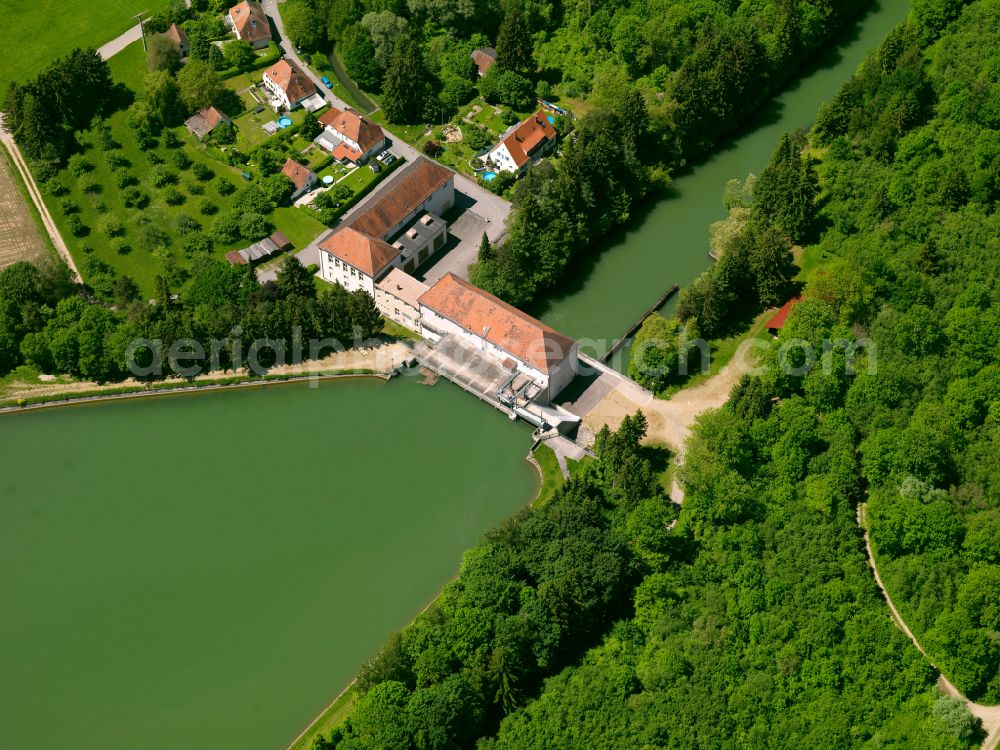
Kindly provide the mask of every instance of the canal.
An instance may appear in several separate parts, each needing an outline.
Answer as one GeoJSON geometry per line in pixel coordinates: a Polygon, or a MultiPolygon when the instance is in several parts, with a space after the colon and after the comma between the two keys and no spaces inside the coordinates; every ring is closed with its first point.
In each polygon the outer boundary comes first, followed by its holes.
{"type": "Polygon", "coordinates": [[[390,632],[408,622],[455,573],[463,551],[532,498],[538,476],[525,459],[531,432],[445,382],[429,388],[410,378],[325,381],[316,390],[297,384],[61,408],[0,417],[0,749],[161,750],[280,750],[344,687],[390,632]]]}
{"type": "MultiPolygon", "coordinates": [[[[709,226],[726,215],[722,202],[723,189],[728,180],[761,173],[782,133],[810,127],[822,102],[829,101],[860,64],[869,50],[876,48],[892,28],[907,16],[909,0],[883,0],[864,18],[844,33],[839,43],[820,53],[803,75],[763,109],[749,128],[706,160],[676,178],[665,197],[642,208],[626,228],[597,246],[537,313],[545,323],[581,341],[581,348],[598,355],[623,333],[674,283],[684,287],[709,267],[709,226]],[[597,341],[588,347],[588,339],[597,341]]],[[[676,295],[664,307],[669,312],[676,304],[676,295]]]]}

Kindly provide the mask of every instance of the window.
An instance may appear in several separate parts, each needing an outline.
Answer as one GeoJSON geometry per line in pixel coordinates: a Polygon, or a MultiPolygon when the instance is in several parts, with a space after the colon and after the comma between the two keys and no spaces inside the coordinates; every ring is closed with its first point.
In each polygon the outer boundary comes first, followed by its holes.
{"type": "Polygon", "coordinates": [[[394,308],[394,315],[398,317],[400,314],[399,308],[397,307],[398,308],[394,308]]]}

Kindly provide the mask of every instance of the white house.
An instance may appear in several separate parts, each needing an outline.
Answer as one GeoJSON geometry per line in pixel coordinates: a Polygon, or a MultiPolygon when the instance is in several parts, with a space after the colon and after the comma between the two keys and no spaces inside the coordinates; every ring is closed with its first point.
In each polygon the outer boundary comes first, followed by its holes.
{"type": "Polygon", "coordinates": [[[317,182],[317,177],[315,173],[292,159],[288,158],[283,166],[281,172],[291,180],[294,185],[294,190],[291,196],[292,202],[311,189],[317,182]]]}
{"type": "Polygon", "coordinates": [[[452,274],[448,273],[419,297],[422,335],[433,342],[451,334],[468,346],[481,350],[510,369],[515,369],[532,379],[541,391],[535,400],[544,404],[556,397],[576,376],[578,349],[576,342],[507,303],[452,274]]]}
{"type": "Polygon", "coordinates": [[[511,127],[502,137],[499,143],[490,150],[484,159],[487,165],[499,170],[520,174],[533,162],[550,152],[555,146],[557,134],[544,109],[539,111],[511,127]]]}
{"type": "Polygon", "coordinates": [[[375,284],[400,257],[397,250],[380,239],[366,235],[350,227],[345,227],[329,235],[318,244],[320,261],[320,271],[322,278],[329,282],[338,284],[350,292],[362,288],[375,298],[375,284]]]}
{"type": "Polygon", "coordinates": [[[272,38],[269,22],[260,4],[251,0],[246,0],[230,8],[226,17],[226,24],[233,29],[237,39],[248,42],[253,48],[258,49],[268,46],[272,38]]]}
{"type": "Polygon", "coordinates": [[[305,73],[294,63],[286,58],[283,58],[265,71],[263,75],[263,84],[273,98],[276,109],[294,110],[315,92],[315,86],[305,73]]]}
{"type": "Polygon", "coordinates": [[[384,149],[386,145],[386,138],[380,126],[349,108],[342,111],[332,106],[319,119],[320,124],[324,126],[324,132],[315,140],[319,145],[332,153],[335,158],[342,163],[363,164],[372,156],[384,149]]]}

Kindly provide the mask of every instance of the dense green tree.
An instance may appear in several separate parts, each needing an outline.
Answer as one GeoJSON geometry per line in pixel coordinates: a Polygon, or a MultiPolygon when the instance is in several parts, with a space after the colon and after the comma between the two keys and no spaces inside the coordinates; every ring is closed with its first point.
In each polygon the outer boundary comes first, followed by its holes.
{"type": "Polygon", "coordinates": [[[424,63],[419,45],[414,37],[404,36],[396,42],[383,84],[382,108],[389,122],[418,122],[424,115],[428,101],[429,89],[428,78],[429,74],[424,63]]]}
{"type": "Polygon", "coordinates": [[[530,30],[524,10],[520,3],[516,2],[511,4],[503,18],[497,38],[497,64],[501,69],[518,73],[533,73],[536,67],[533,57],[533,44],[530,30]]]}
{"type": "Polygon", "coordinates": [[[151,72],[164,71],[170,74],[174,74],[181,68],[181,58],[179,49],[172,40],[160,33],[151,37],[148,43],[147,56],[147,66],[151,72]]]}

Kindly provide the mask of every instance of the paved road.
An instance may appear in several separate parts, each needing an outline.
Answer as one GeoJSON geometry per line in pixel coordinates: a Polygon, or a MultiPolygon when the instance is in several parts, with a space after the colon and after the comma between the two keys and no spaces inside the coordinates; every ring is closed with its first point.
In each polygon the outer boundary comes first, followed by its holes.
{"type": "Polygon", "coordinates": [[[118,53],[134,42],[141,40],[143,33],[138,24],[116,38],[105,44],[97,50],[102,59],[106,60],[118,53]]]}
{"type": "Polygon", "coordinates": [[[3,127],[3,116],[0,112],[0,140],[10,153],[13,161],[25,184],[30,196],[40,215],[44,226],[56,250],[70,268],[76,280],[82,278],[68,249],[43,199],[40,191],[14,139],[3,127]]]}

